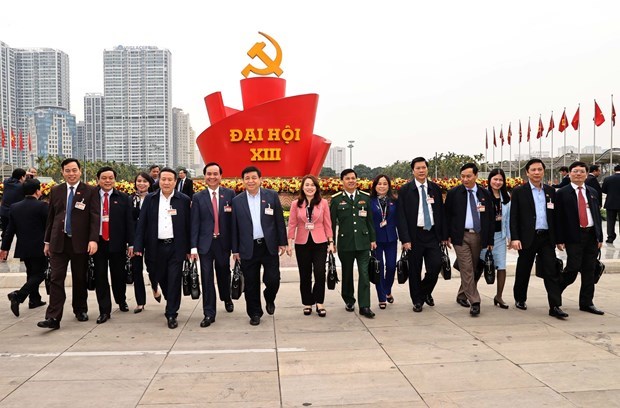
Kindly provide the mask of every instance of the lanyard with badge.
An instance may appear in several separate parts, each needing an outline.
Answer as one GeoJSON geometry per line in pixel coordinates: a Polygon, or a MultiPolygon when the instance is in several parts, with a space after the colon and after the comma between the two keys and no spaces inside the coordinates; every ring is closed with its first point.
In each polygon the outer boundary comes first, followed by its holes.
{"type": "Polygon", "coordinates": [[[494,199],[495,212],[496,214],[495,220],[497,221],[501,221],[502,219],[502,210],[501,195],[499,199],[494,199]]]}
{"type": "Polygon", "coordinates": [[[305,224],[305,229],[312,231],[314,228],[314,224],[312,221],[312,214],[313,210],[312,206],[307,206],[306,209],[306,218],[307,220],[305,224]]]}
{"type": "Polygon", "coordinates": [[[380,225],[379,223],[380,228],[384,228],[387,224],[387,214],[388,204],[387,199],[378,199],[378,207],[381,213],[381,218],[380,225]]]}

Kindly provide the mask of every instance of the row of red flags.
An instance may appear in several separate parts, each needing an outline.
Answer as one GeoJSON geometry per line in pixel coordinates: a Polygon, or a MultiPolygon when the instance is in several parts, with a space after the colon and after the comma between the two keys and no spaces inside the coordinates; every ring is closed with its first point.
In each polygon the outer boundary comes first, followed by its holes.
{"type": "MultiPolygon", "coordinates": [[[[597,127],[601,125],[606,121],[602,111],[595,100],[595,109],[593,121],[597,127]]],[[[558,127],[558,132],[564,132],[569,126],[565,108],[558,127]]],[[[580,110],[579,106],[570,123],[575,130],[579,129],[580,121],[580,110]]],[[[536,138],[538,139],[542,138],[544,130],[542,119],[542,117],[539,117],[538,132],[537,130],[536,138]]],[[[549,125],[545,136],[546,138],[555,127],[554,119],[552,113],[549,125]]],[[[611,118],[612,127],[615,126],[615,120],[616,114],[614,106],[612,101],[611,118]]],[[[511,145],[512,136],[511,127],[511,123],[509,126],[507,136],[507,144],[511,145]]],[[[526,141],[530,142],[531,131],[530,120],[528,119],[527,137],[526,141]]],[[[494,126],[493,129],[493,145],[497,148],[497,140],[494,126]]],[[[522,140],[522,133],[521,122],[519,119],[519,144],[522,140]]],[[[500,131],[500,138],[501,144],[503,147],[505,141],[503,133],[503,128],[500,131]]],[[[486,133],[486,150],[489,146],[488,133],[486,133]]]]}
{"type": "MultiPolygon", "coordinates": [[[[10,139],[11,149],[15,149],[19,146],[19,150],[22,151],[24,150],[24,138],[21,129],[19,133],[19,138],[16,137],[12,128],[10,131],[10,139]]],[[[7,145],[6,134],[4,130],[5,129],[1,129],[1,147],[6,149],[7,145]]],[[[32,152],[32,142],[30,132],[27,137],[27,147],[29,152],[32,152]]]]}

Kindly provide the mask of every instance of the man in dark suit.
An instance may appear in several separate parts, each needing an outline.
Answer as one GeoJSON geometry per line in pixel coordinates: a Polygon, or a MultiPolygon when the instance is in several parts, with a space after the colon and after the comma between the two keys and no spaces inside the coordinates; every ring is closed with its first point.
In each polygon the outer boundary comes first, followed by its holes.
{"type": "Polygon", "coordinates": [[[11,309],[15,316],[19,316],[19,305],[25,301],[26,297],[30,296],[29,305],[30,309],[45,305],[41,298],[39,291],[39,286],[44,279],[44,273],[47,266],[47,260],[44,254],[44,239],[48,210],[48,204],[37,199],[41,196],[40,182],[35,179],[25,181],[23,187],[25,199],[11,206],[7,231],[1,247],[0,256],[1,261],[6,261],[14,235],[18,235],[14,256],[21,259],[26,267],[27,282],[17,291],[9,293],[8,297],[11,303],[11,309]]]}
{"type": "Polygon", "coordinates": [[[177,319],[181,301],[182,271],[184,259],[190,257],[190,199],[185,195],[175,190],[177,174],[173,169],[164,167],[159,174],[159,191],[147,195],[142,205],[134,242],[134,254],[141,257],[145,252],[154,255],[155,265],[155,279],[161,287],[166,303],[165,315],[169,329],[174,329],[178,327],[177,319]]]}
{"type": "Polygon", "coordinates": [[[49,208],[45,237],[44,254],[50,257],[51,275],[49,305],[46,312],[46,319],[38,323],[39,328],[59,329],[66,297],[64,285],[69,262],[71,262],[72,280],[72,301],[73,311],[78,321],[83,322],[88,320],[87,289],[87,277],[88,257],[95,254],[97,250],[100,222],[100,204],[99,195],[96,189],[80,181],[81,173],[81,166],[78,160],[73,158],[67,158],[61,164],[62,174],[66,182],[52,188],[50,193],[49,208]]]}
{"type": "Polygon", "coordinates": [[[220,186],[222,175],[222,170],[219,164],[212,162],[205,165],[203,172],[207,188],[193,196],[191,210],[191,254],[192,259],[200,258],[201,274],[203,293],[202,297],[204,318],[200,323],[200,327],[207,327],[216,320],[216,299],[213,270],[215,265],[220,300],[224,302],[226,311],[231,312],[235,309],[230,296],[230,265],[232,225],[232,204],[235,194],[233,190],[220,186]]]}
{"type": "Polygon", "coordinates": [[[101,223],[99,237],[99,249],[93,257],[96,276],[96,292],[100,315],[97,320],[98,325],[104,323],[111,317],[112,307],[108,277],[108,268],[109,266],[113,294],[115,302],[121,311],[126,313],[129,309],[126,300],[126,278],[125,267],[127,255],[132,256],[134,233],[135,229],[132,211],[132,203],[127,194],[114,189],[117,174],[113,168],[106,166],[101,168],[97,171],[98,189],[101,202],[101,223]]]}
{"type": "Polygon", "coordinates": [[[543,275],[544,283],[548,295],[549,315],[562,319],[569,316],[560,307],[562,303],[561,295],[563,290],[562,277],[556,267],[556,259],[554,245],[556,241],[555,230],[556,224],[554,219],[555,207],[555,189],[542,183],[545,170],[545,166],[541,159],[535,158],[528,161],[525,166],[529,182],[514,189],[511,197],[510,228],[512,243],[512,248],[519,251],[519,256],[517,262],[513,292],[515,300],[515,305],[518,309],[527,310],[527,293],[531,271],[535,259],[538,254],[538,267],[543,275]]]}
{"type": "Polygon", "coordinates": [[[441,255],[440,242],[447,243],[447,230],[445,222],[442,193],[438,185],[428,180],[428,162],[422,156],[412,159],[411,166],[414,180],[406,184],[399,190],[398,221],[398,232],[404,250],[411,250],[409,261],[409,288],[414,312],[422,312],[424,301],[430,306],[434,306],[432,292],[437,282],[441,264],[441,255]],[[422,281],[421,277],[423,261],[426,266],[426,275],[422,281]]]}
{"type": "Polygon", "coordinates": [[[557,191],[555,212],[556,224],[556,242],[559,250],[567,250],[567,261],[564,273],[563,288],[575,282],[577,274],[581,271],[581,286],[579,296],[579,310],[603,316],[603,311],[594,306],[593,301],[595,288],[594,279],[594,273],[598,252],[602,245],[603,237],[601,215],[598,209],[600,205],[597,201],[596,190],[585,185],[587,167],[584,162],[576,161],[569,166],[571,184],[557,191]]]}
{"type": "Polygon", "coordinates": [[[615,226],[620,210],[620,165],[616,165],[614,168],[614,174],[609,176],[604,179],[602,187],[602,192],[606,194],[605,207],[606,211],[607,231],[607,243],[612,244],[616,237],[615,226]]]}
{"type": "Polygon", "coordinates": [[[250,318],[250,325],[259,325],[263,313],[260,296],[260,268],[263,267],[263,281],[265,285],[264,294],[267,314],[273,315],[275,311],[275,300],[280,284],[279,258],[288,248],[285,223],[281,204],[277,193],[272,190],[261,188],[262,179],[260,170],[253,166],[245,168],[242,172],[242,177],[245,191],[234,198],[232,205],[232,241],[231,246],[234,259],[240,260],[245,282],[245,296],[247,313],[250,318]]]}
{"type": "Polygon", "coordinates": [[[569,184],[570,184],[569,172],[567,166],[562,166],[559,168],[559,172],[561,176],[561,178],[560,183],[551,185],[553,187],[557,189],[561,188],[569,184]]]}
{"type": "Polygon", "coordinates": [[[3,189],[2,202],[0,206],[0,228],[2,231],[1,239],[5,240],[5,232],[8,226],[10,210],[11,205],[24,199],[23,187],[23,183],[26,177],[26,171],[20,167],[13,170],[11,177],[4,180],[3,183],[3,189]]]}
{"type": "Polygon", "coordinates": [[[152,179],[153,179],[154,183],[152,186],[152,191],[157,191],[159,188],[159,182],[160,166],[155,164],[149,166],[149,174],[152,179]]]}
{"type": "Polygon", "coordinates": [[[586,185],[592,187],[596,192],[599,208],[598,206],[599,211],[602,206],[603,202],[602,197],[603,192],[600,184],[598,178],[601,173],[599,165],[594,164],[589,167],[590,171],[585,182],[586,185]]]}
{"type": "Polygon", "coordinates": [[[448,191],[445,206],[446,221],[449,241],[454,246],[461,275],[461,284],[456,300],[462,307],[470,307],[470,315],[475,316],[480,315],[480,305],[481,299],[477,287],[477,281],[474,276],[482,247],[492,250],[494,239],[495,214],[491,193],[486,189],[480,187],[476,184],[478,169],[474,163],[467,163],[461,167],[460,171],[462,184],[448,191]]]}
{"type": "Polygon", "coordinates": [[[186,195],[191,199],[194,193],[193,180],[187,177],[187,170],[183,169],[180,169],[178,174],[180,175],[178,179],[175,188],[180,192],[186,195]]]}

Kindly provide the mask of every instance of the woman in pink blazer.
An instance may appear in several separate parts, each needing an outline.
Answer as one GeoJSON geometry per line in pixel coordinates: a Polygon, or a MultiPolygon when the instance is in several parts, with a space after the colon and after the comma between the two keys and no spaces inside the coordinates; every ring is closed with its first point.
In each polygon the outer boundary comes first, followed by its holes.
{"type": "Polygon", "coordinates": [[[300,276],[300,289],[304,315],[310,315],[312,311],[312,306],[316,304],[316,312],[321,317],[326,317],[326,311],[323,305],[325,294],[326,264],[327,250],[334,251],[333,242],[331,219],[327,201],[321,198],[319,181],[314,175],[307,175],[302,178],[302,188],[299,199],[292,202],[289,220],[288,229],[289,249],[295,244],[296,257],[300,276]],[[312,283],[312,276],[314,272],[314,287],[312,283]]]}

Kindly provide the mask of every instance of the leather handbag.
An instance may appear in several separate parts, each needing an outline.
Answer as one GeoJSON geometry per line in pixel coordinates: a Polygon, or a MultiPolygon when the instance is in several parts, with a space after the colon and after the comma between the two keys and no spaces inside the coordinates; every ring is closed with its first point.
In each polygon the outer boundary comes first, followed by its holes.
{"type": "Polygon", "coordinates": [[[191,265],[189,261],[190,260],[185,260],[183,265],[182,274],[182,287],[183,295],[188,297],[191,293],[190,274],[191,265]]]}
{"type": "Polygon", "coordinates": [[[482,264],[484,277],[487,284],[491,285],[495,283],[496,271],[492,251],[487,250],[484,261],[482,264]]]}
{"type": "Polygon", "coordinates": [[[605,264],[603,264],[600,260],[601,256],[601,252],[599,248],[596,264],[595,262],[594,279],[594,283],[597,284],[598,282],[605,270],[605,264]]]}
{"type": "Polygon", "coordinates": [[[125,268],[126,280],[126,284],[133,284],[134,280],[132,268],[132,262],[130,256],[126,258],[125,268]]]}
{"type": "Polygon", "coordinates": [[[47,266],[44,272],[44,279],[46,292],[49,296],[50,293],[51,279],[51,273],[50,258],[46,257],[47,266]]]}
{"type": "Polygon", "coordinates": [[[334,290],[336,286],[339,281],[336,265],[335,258],[331,250],[328,254],[327,263],[327,288],[330,290],[334,290]]]}
{"type": "Polygon", "coordinates": [[[442,252],[441,257],[441,266],[440,270],[441,274],[445,281],[446,280],[450,280],[451,278],[451,263],[447,247],[448,246],[444,244],[440,244],[441,252],[442,252]]]}
{"type": "Polygon", "coordinates": [[[244,279],[239,260],[236,260],[232,271],[231,286],[230,292],[231,294],[231,299],[235,300],[239,299],[244,291],[244,279]]]}
{"type": "Polygon", "coordinates": [[[191,261],[190,268],[190,286],[191,298],[195,300],[199,298],[201,293],[200,289],[200,285],[198,269],[196,260],[195,259],[191,261]]]}
{"type": "Polygon", "coordinates": [[[380,267],[379,262],[375,256],[375,252],[373,249],[370,254],[368,265],[368,271],[369,281],[377,286],[380,282],[380,267]]]}
{"type": "Polygon", "coordinates": [[[96,289],[96,285],[95,270],[94,260],[92,256],[89,256],[88,260],[87,275],[87,289],[91,291],[93,291],[96,289]]]}
{"type": "Polygon", "coordinates": [[[401,256],[396,265],[397,275],[397,280],[399,284],[404,284],[407,280],[409,276],[409,261],[408,259],[410,251],[406,250],[401,251],[401,256]]]}
{"type": "MultiPolygon", "coordinates": [[[[540,278],[544,279],[545,275],[543,271],[543,267],[540,262],[539,255],[536,255],[535,262],[535,275],[540,278]]],[[[556,273],[561,275],[564,271],[564,265],[563,261],[559,258],[556,257],[555,264],[556,273]]]]}

